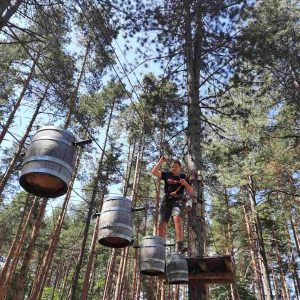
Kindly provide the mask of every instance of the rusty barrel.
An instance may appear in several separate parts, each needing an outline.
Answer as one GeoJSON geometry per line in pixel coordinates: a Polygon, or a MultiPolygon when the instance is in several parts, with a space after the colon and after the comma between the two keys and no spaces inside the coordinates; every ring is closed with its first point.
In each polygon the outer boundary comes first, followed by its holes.
{"type": "Polygon", "coordinates": [[[113,196],[105,198],[101,211],[99,223],[98,239],[99,243],[105,246],[115,248],[122,248],[130,245],[132,240],[132,230],[133,225],[132,214],[132,202],[128,199],[124,197],[118,196],[113,196]]]}
{"type": "Polygon", "coordinates": [[[66,193],[71,179],[75,164],[76,156],[76,147],[74,146],[75,138],[70,132],[60,127],[47,126],[38,130],[35,134],[26,152],[22,165],[19,180],[21,186],[28,192],[34,195],[42,197],[52,198],[60,196],[66,193]]]}
{"type": "Polygon", "coordinates": [[[182,254],[175,253],[171,253],[171,254],[167,256],[166,263],[166,270],[168,282],[170,284],[184,284],[188,283],[188,267],[186,259],[184,255],[182,254]]]}
{"type": "Polygon", "coordinates": [[[146,236],[142,238],[140,245],[140,273],[146,275],[155,276],[163,274],[165,271],[165,242],[163,238],[159,236],[146,236]]]}

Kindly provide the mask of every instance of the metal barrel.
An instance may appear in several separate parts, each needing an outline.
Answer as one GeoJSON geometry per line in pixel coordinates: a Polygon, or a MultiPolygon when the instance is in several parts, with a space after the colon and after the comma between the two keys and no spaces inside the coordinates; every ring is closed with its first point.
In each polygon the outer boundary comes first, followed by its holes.
{"type": "Polygon", "coordinates": [[[105,246],[113,248],[122,248],[127,246],[131,244],[132,238],[132,228],[133,224],[132,215],[132,204],[130,200],[124,197],[117,196],[113,197],[109,197],[105,199],[102,208],[100,216],[99,224],[98,239],[99,243],[105,246]]]}
{"type": "Polygon", "coordinates": [[[188,283],[188,267],[186,259],[184,255],[176,253],[171,253],[171,254],[167,256],[166,263],[166,270],[168,282],[170,284],[184,284],[188,283]]]}
{"type": "Polygon", "coordinates": [[[145,275],[154,276],[160,275],[165,273],[165,241],[162,237],[158,236],[146,236],[142,238],[140,245],[140,273],[145,275]]]}
{"type": "Polygon", "coordinates": [[[60,196],[66,193],[71,179],[75,164],[76,158],[76,147],[74,146],[75,138],[70,132],[60,127],[47,126],[38,130],[35,134],[26,152],[22,165],[19,180],[21,186],[28,192],[34,195],[42,197],[52,198],[60,196]]]}

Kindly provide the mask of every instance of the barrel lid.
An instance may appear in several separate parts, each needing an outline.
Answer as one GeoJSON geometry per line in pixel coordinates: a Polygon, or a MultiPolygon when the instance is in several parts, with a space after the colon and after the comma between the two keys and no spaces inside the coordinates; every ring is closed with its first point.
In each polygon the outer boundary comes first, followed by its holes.
{"type": "Polygon", "coordinates": [[[131,202],[131,200],[127,198],[122,196],[118,196],[117,194],[117,196],[113,195],[107,195],[104,197],[104,201],[117,200],[122,200],[131,202]]]}
{"type": "Polygon", "coordinates": [[[172,252],[168,254],[167,253],[167,258],[170,259],[173,257],[179,257],[183,259],[185,259],[186,258],[184,254],[180,254],[177,252],[172,252]]]}
{"type": "Polygon", "coordinates": [[[156,235],[146,235],[148,236],[144,236],[143,235],[142,240],[147,239],[159,239],[163,241],[165,240],[160,236],[156,235]]]}
{"type": "Polygon", "coordinates": [[[74,140],[76,139],[75,136],[66,129],[60,126],[45,126],[43,127],[39,129],[38,129],[36,133],[41,131],[48,130],[53,130],[63,132],[67,134],[73,138],[74,140]]]}

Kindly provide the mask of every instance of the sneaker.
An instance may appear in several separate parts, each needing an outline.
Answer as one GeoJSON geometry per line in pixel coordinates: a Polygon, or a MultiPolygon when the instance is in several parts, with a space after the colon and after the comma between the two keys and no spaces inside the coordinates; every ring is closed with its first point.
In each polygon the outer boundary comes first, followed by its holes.
{"type": "Polygon", "coordinates": [[[184,245],[183,241],[179,241],[178,243],[177,241],[177,249],[179,254],[185,254],[183,253],[187,252],[188,248],[184,245]]]}

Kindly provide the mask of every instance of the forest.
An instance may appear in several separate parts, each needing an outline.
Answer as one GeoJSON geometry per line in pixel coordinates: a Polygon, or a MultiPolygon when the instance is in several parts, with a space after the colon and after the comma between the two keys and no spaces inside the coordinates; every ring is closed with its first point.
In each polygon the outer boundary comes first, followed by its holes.
{"type": "MultiPolygon", "coordinates": [[[[0,300],[44,299],[162,300],[166,299],[223,300],[300,300],[300,0],[292,0],[22,0],[3,0],[0,4],[0,294],[0,300]],[[184,216],[184,234],[188,258],[229,257],[233,281],[225,282],[222,278],[190,280],[188,284],[169,285],[163,277],[142,275],[139,271],[140,250],[138,246],[144,236],[157,234],[159,204],[163,194],[163,183],[151,175],[151,170],[162,156],[179,159],[194,189],[194,193],[186,196],[189,209],[184,216]],[[39,130],[49,126],[61,127],[75,138],[76,152],[74,163],[64,194],[47,197],[28,192],[21,185],[21,171],[28,159],[26,153],[39,130]],[[104,200],[109,194],[128,198],[137,209],[133,214],[133,245],[123,248],[105,247],[98,242],[99,216],[104,200]]],[[[167,253],[174,251],[175,235],[171,220],[167,228],[167,253]]]]}

